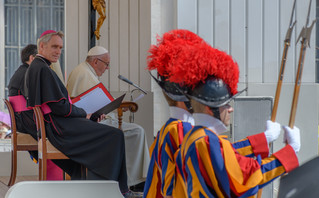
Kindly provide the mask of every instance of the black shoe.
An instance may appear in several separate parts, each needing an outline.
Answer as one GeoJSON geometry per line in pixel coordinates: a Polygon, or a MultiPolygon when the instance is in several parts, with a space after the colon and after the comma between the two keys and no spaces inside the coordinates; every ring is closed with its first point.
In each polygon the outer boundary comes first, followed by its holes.
{"type": "Polygon", "coordinates": [[[136,192],[129,190],[129,191],[123,194],[124,198],[142,198],[143,197],[143,193],[141,192],[136,192]]]}
{"type": "Polygon", "coordinates": [[[135,192],[143,192],[144,190],[144,188],[145,182],[140,182],[142,183],[139,183],[135,185],[130,187],[130,191],[131,190],[135,192]]]}

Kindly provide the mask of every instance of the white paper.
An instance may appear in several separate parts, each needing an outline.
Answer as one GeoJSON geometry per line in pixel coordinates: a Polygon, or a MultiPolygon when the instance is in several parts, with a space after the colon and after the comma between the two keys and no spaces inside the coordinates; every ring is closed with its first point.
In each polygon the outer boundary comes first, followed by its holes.
{"type": "Polygon", "coordinates": [[[76,106],[82,108],[86,111],[87,114],[93,113],[100,109],[106,105],[111,102],[111,101],[105,93],[100,87],[97,87],[97,88],[91,91],[85,95],[80,98],[80,100],[73,104],[76,106]]]}

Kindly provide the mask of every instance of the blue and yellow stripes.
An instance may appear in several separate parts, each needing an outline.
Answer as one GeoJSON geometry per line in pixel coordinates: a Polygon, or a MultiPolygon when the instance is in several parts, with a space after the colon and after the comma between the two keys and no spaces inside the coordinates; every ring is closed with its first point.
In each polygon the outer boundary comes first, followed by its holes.
{"type": "MultiPolygon", "coordinates": [[[[258,161],[255,157],[260,158],[254,151],[249,138],[244,139],[236,143],[232,144],[227,140],[218,136],[212,131],[204,127],[196,126],[185,136],[181,145],[181,149],[177,155],[176,164],[181,176],[184,180],[187,193],[189,197],[248,197],[257,193],[258,189],[267,184],[277,177],[286,172],[282,164],[275,156],[268,157],[258,161]]],[[[263,144],[260,148],[266,147],[263,144]]]]}
{"type": "Polygon", "coordinates": [[[156,138],[154,142],[151,147],[151,161],[148,172],[147,179],[145,183],[144,193],[144,197],[159,197],[168,196],[172,195],[175,181],[175,176],[176,172],[175,165],[175,154],[178,149],[182,139],[187,132],[192,128],[191,124],[187,123],[181,121],[176,119],[170,118],[158,133],[156,138]]]}

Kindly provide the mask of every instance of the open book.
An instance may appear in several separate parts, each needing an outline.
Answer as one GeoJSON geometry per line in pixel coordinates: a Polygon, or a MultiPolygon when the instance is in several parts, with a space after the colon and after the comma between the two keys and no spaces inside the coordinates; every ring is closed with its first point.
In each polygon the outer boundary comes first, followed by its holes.
{"type": "Polygon", "coordinates": [[[78,96],[72,99],[72,103],[76,106],[84,109],[88,115],[89,114],[92,113],[91,120],[96,121],[102,114],[106,114],[118,108],[121,104],[124,98],[125,94],[121,96],[114,100],[114,99],[102,83],[100,83],[86,91],[78,96]]]}

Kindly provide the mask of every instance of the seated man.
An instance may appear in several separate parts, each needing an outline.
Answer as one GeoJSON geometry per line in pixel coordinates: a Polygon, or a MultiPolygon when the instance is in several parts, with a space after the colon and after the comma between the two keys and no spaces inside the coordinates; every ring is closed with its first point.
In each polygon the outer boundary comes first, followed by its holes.
{"type": "Polygon", "coordinates": [[[125,158],[124,137],[122,131],[116,128],[94,122],[88,119],[91,115],[87,115],[83,108],[78,108],[72,104],[66,88],[53,70],[49,67],[53,61],[54,63],[59,59],[63,45],[63,33],[50,30],[46,30],[40,37],[38,41],[38,53],[26,72],[25,79],[25,88],[24,92],[27,99],[27,107],[32,108],[32,107],[41,106],[43,111],[47,136],[51,143],[60,151],[70,158],[69,160],[56,160],[58,165],[74,179],[81,179],[81,164],[87,168],[87,179],[92,180],[114,180],[119,182],[119,186],[121,191],[125,197],[134,197],[135,193],[130,192],[127,185],[127,179],[125,158]]]}
{"type": "MultiPolygon", "coordinates": [[[[30,134],[33,138],[37,140],[37,132],[34,120],[33,109],[26,109],[26,101],[23,95],[24,93],[24,86],[25,74],[29,66],[34,59],[37,53],[37,45],[30,44],[21,50],[21,60],[23,64],[17,69],[11,78],[8,86],[9,92],[9,100],[12,105],[15,112],[16,126],[18,131],[21,132],[30,134]],[[19,109],[18,107],[24,107],[23,109],[19,109]],[[17,102],[20,105],[16,105],[17,102]]],[[[61,169],[49,160],[47,162],[47,180],[63,180],[63,173],[61,169]]],[[[33,161],[37,162],[38,158],[38,151],[30,151],[33,161]]]]}
{"type": "MultiPolygon", "coordinates": [[[[31,134],[32,137],[37,140],[37,132],[36,127],[34,123],[33,110],[31,109],[15,109],[15,102],[14,98],[22,97],[24,99],[23,94],[24,96],[24,86],[25,74],[29,66],[34,59],[37,53],[37,46],[32,44],[28,44],[21,52],[21,60],[23,64],[19,66],[19,67],[15,72],[11,78],[8,85],[9,95],[9,100],[11,103],[15,112],[15,116],[16,120],[17,130],[23,132],[31,134]]],[[[27,105],[20,105],[25,107],[27,105]]],[[[22,101],[18,101],[16,102],[20,102],[22,101]]]]}
{"type": "MultiPolygon", "coordinates": [[[[129,123],[123,122],[122,128],[124,133],[125,143],[126,157],[128,180],[128,185],[130,186],[135,185],[144,181],[146,177],[147,171],[147,166],[149,162],[149,153],[145,134],[144,129],[140,126],[134,123],[129,123]]],[[[68,78],[67,89],[71,97],[76,97],[90,88],[100,83],[99,77],[101,77],[105,71],[109,68],[110,57],[108,51],[104,48],[100,46],[95,46],[89,50],[88,54],[85,61],[73,69],[68,78]]],[[[101,121],[100,123],[118,127],[117,118],[115,121],[114,117],[101,121]]]]}

